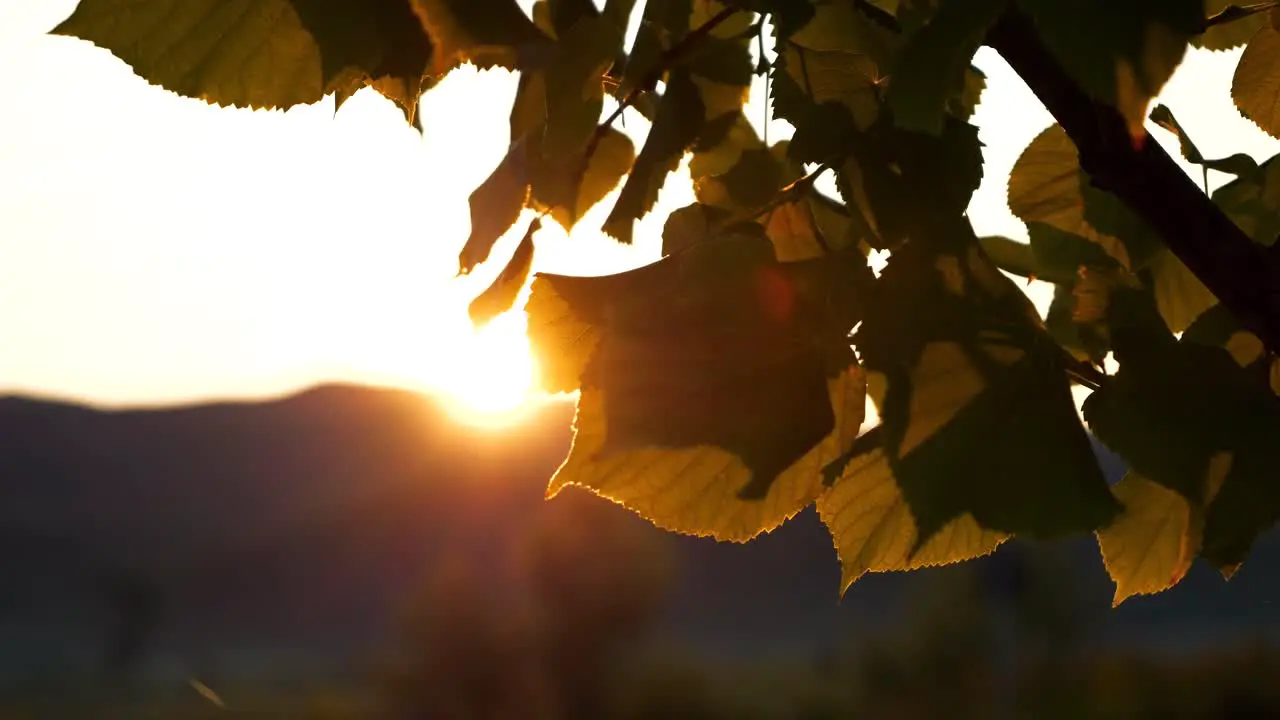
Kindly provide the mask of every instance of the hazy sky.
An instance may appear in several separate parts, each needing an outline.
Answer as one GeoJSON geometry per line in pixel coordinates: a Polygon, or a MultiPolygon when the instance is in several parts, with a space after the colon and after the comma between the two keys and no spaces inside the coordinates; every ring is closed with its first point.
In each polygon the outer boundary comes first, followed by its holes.
{"type": "MultiPolygon", "coordinates": [[[[72,11],[76,0],[3,0],[0,4],[0,131],[0,392],[29,392],[109,404],[163,404],[207,398],[269,396],[326,380],[369,381],[423,387],[474,387],[478,368],[518,390],[530,372],[521,359],[522,318],[515,312],[476,337],[466,317],[466,302],[498,271],[495,266],[455,281],[456,257],[469,229],[467,196],[504,155],[514,74],[461,69],[424,97],[425,138],[406,126],[395,106],[366,89],[334,115],[332,100],[282,113],[221,109],[150,86],[109,53],[78,40],[44,34],[72,11]]],[[[977,59],[990,81],[975,119],[986,147],[986,177],[969,210],[979,233],[1025,237],[1025,229],[1007,210],[1004,194],[1009,169],[1025,145],[1051,121],[1045,111],[996,55],[984,49],[977,59]]],[[[1230,75],[1239,53],[1194,53],[1162,96],[1207,156],[1243,151],[1265,160],[1279,145],[1235,112],[1229,100],[1230,75]]],[[[672,175],[655,212],[639,223],[636,248],[623,248],[597,232],[614,196],[592,210],[569,240],[554,226],[538,236],[538,270],[597,274],[656,260],[664,215],[693,200],[687,173],[672,175]]],[[[1154,137],[1176,154],[1176,142],[1158,129],[1154,137]]],[[[748,112],[763,121],[764,107],[757,96],[748,112]]],[[[509,254],[519,226],[494,257],[509,254]]],[[[629,115],[627,129],[638,135],[644,124],[629,115]]],[[[771,139],[786,131],[774,124],[771,139]]]]}

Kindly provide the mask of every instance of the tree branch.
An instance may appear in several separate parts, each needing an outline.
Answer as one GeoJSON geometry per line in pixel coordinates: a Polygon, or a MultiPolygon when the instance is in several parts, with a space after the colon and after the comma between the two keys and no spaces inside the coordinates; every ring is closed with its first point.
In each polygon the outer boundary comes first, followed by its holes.
{"type": "Polygon", "coordinates": [[[1264,247],[1251,241],[1195,184],[1154,140],[1134,144],[1120,114],[1113,108],[1096,102],[1081,89],[1039,39],[1032,19],[1016,10],[1009,10],[989,33],[986,42],[1018,73],[1070,137],[1079,151],[1080,164],[1096,186],[1112,192],[1162,236],[1168,248],[1189,268],[1226,307],[1273,351],[1280,350],[1280,268],[1264,247]]]}

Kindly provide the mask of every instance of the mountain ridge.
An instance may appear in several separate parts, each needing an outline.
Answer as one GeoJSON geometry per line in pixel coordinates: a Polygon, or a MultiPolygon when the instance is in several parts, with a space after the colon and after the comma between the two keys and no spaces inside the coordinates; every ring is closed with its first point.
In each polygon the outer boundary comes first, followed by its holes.
{"type": "MultiPolygon", "coordinates": [[[[395,611],[445,555],[471,558],[482,580],[504,593],[504,547],[556,500],[543,500],[545,485],[569,447],[572,405],[557,402],[538,409],[511,428],[488,430],[458,425],[440,401],[405,389],[321,385],[273,401],[216,403],[177,408],[106,410],[12,396],[0,399],[0,566],[10,569],[8,587],[0,586],[0,668],[31,666],[30,647],[62,652],[61,664],[94,643],[97,631],[81,622],[101,612],[103,575],[155,575],[172,598],[160,647],[175,654],[220,643],[259,648],[311,648],[336,656],[370,651],[394,633],[395,611]]],[[[1199,566],[1174,590],[1109,610],[1111,588],[1091,537],[1045,547],[1015,542],[983,560],[931,571],[874,575],[858,581],[842,601],[837,596],[839,567],[829,536],[811,509],[774,531],[742,546],[662,533],[610,502],[599,501],[618,523],[635,523],[668,545],[677,560],[677,573],[662,613],[663,631],[698,649],[744,656],[805,655],[908,623],[905,601],[946,578],[977,571],[991,597],[1003,597],[1008,574],[1030,566],[1057,567],[1094,635],[1123,642],[1156,642],[1169,635],[1280,634],[1280,581],[1280,543],[1273,531],[1229,585],[1199,566]]],[[[1098,449],[1113,483],[1123,470],[1116,458],[1098,449]]]]}

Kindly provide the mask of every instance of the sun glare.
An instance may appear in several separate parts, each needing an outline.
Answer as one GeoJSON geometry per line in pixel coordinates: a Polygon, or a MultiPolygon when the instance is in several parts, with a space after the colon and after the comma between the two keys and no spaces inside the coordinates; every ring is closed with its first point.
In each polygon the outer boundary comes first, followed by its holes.
{"type": "Polygon", "coordinates": [[[524,313],[517,309],[500,315],[491,322],[460,337],[451,342],[449,366],[439,380],[439,385],[448,402],[450,411],[460,420],[469,424],[490,427],[507,425],[519,419],[539,401],[536,391],[536,364],[525,333],[527,323],[524,313]]]}

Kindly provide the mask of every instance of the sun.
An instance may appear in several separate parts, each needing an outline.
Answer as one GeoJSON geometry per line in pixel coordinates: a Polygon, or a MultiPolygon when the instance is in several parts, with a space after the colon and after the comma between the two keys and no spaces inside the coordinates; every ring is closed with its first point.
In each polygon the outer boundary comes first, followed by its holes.
{"type": "Polygon", "coordinates": [[[537,364],[526,335],[527,318],[521,309],[514,309],[499,316],[479,328],[471,328],[450,342],[448,367],[443,369],[436,383],[452,414],[466,424],[487,427],[505,426],[517,421],[542,400],[542,394],[537,391],[537,364]]]}

